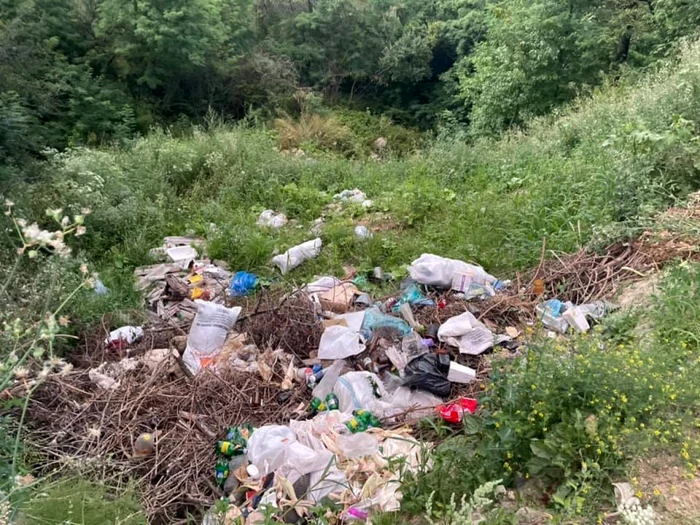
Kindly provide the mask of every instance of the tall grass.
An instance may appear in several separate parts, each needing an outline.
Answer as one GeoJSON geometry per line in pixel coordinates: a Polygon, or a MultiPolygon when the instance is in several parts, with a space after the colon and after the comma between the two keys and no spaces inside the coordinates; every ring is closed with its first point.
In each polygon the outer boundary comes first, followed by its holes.
{"type": "Polygon", "coordinates": [[[270,256],[312,236],[308,229],[336,193],[356,186],[366,192],[392,227],[378,233],[366,243],[353,236],[353,224],[365,211],[355,207],[327,216],[322,255],[291,275],[295,280],[315,273],[342,272],[343,263],[397,270],[422,252],[429,251],[480,263],[495,273],[505,273],[537,263],[544,236],[550,249],[569,251],[595,240],[605,240],[634,231],[640,218],[698,187],[697,139],[700,116],[700,44],[687,45],[676,63],[669,63],[633,86],[608,86],[559,114],[533,122],[526,133],[515,131],[497,141],[485,140],[472,144],[442,141],[412,155],[379,162],[320,154],[297,158],[279,153],[276,138],[270,131],[215,127],[180,138],[158,130],[124,148],[104,150],[81,149],[55,155],[47,162],[45,182],[18,187],[16,199],[39,214],[59,196],[65,205],[93,207],[92,227],[77,245],[106,268],[128,268],[146,261],[147,250],[167,234],[196,233],[207,237],[212,255],[229,261],[234,268],[271,274],[270,256]],[[265,207],[284,211],[296,223],[280,231],[264,231],[255,226],[256,217],[265,207]]]}

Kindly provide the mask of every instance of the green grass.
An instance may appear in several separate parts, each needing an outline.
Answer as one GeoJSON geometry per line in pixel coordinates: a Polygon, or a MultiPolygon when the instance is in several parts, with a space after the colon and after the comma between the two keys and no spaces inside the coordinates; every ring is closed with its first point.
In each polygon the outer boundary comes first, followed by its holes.
{"type": "Polygon", "coordinates": [[[21,506],[17,523],[24,525],[73,524],[78,525],[145,525],[147,521],[142,513],[136,492],[131,489],[115,495],[113,491],[99,484],[77,479],[67,479],[37,487],[33,497],[21,506]]]}

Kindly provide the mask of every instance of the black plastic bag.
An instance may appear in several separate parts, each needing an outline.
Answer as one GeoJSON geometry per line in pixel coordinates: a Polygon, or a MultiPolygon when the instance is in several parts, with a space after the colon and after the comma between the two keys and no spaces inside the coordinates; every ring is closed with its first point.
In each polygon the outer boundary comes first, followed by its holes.
{"type": "Polygon", "coordinates": [[[448,354],[438,354],[430,353],[422,356],[411,361],[406,365],[405,370],[404,386],[421,389],[440,397],[445,398],[449,396],[451,391],[451,383],[447,378],[450,366],[450,359],[448,354]]]}

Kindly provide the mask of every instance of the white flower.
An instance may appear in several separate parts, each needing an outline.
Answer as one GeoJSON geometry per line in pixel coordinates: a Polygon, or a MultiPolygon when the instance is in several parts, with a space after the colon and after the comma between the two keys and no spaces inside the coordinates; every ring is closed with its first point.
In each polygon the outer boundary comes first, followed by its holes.
{"type": "Polygon", "coordinates": [[[70,221],[70,220],[68,216],[64,216],[61,220],[60,225],[61,223],[61,226],[65,228],[65,227],[69,225],[70,221]]]}
{"type": "Polygon", "coordinates": [[[75,236],[81,236],[85,234],[86,232],[86,228],[83,226],[81,225],[76,228],[75,236]]]}
{"type": "Polygon", "coordinates": [[[84,262],[80,267],[80,272],[83,274],[87,274],[88,270],[87,266],[84,262]]]}
{"type": "Polygon", "coordinates": [[[16,367],[13,373],[15,378],[19,380],[22,380],[28,378],[29,374],[29,370],[27,368],[23,367],[16,367]]]}

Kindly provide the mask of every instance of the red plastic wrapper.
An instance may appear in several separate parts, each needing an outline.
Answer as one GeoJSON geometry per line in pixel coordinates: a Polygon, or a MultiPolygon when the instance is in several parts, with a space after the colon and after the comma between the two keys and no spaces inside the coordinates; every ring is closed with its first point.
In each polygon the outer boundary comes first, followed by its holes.
{"type": "Polygon", "coordinates": [[[436,407],[438,414],[446,421],[450,423],[459,423],[462,421],[463,415],[466,412],[470,414],[474,414],[478,406],[477,400],[469,398],[463,397],[453,403],[446,405],[440,405],[436,407]]]}

